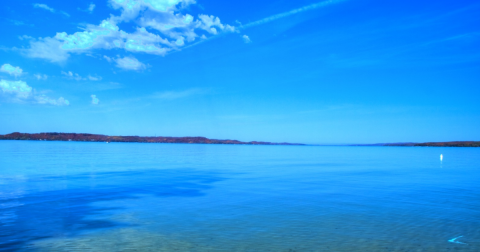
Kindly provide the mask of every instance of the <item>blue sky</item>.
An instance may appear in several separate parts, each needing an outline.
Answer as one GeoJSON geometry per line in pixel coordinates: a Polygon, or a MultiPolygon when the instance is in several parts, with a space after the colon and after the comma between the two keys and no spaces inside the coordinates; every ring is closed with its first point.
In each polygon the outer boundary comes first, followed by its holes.
{"type": "Polygon", "coordinates": [[[130,0],[74,1],[6,1],[0,10],[0,134],[18,132],[76,132],[118,135],[204,136],[208,138],[313,143],[357,143],[480,140],[480,3],[476,1],[391,1],[369,0],[292,1],[130,0]]]}

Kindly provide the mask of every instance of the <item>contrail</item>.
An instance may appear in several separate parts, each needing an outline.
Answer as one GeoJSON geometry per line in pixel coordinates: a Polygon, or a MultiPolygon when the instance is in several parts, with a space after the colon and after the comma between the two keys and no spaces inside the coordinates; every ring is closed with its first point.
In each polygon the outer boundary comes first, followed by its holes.
{"type": "Polygon", "coordinates": [[[240,26],[239,29],[244,29],[263,24],[282,18],[306,11],[324,7],[335,4],[345,1],[346,0],[326,0],[328,1],[324,1],[305,6],[300,8],[294,9],[290,11],[278,14],[249,23],[245,25],[240,26]]]}
{"type": "MultiPolygon", "coordinates": [[[[236,27],[236,32],[239,32],[241,30],[260,25],[274,21],[278,19],[286,17],[303,12],[324,7],[342,2],[346,1],[348,0],[328,0],[312,4],[295,9],[285,12],[274,15],[243,25],[236,27]]],[[[197,45],[220,37],[226,35],[226,33],[221,33],[208,38],[207,38],[183,47],[182,46],[181,50],[193,47],[197,45]]],[[[169,54],[181,51],[179,50],[173,50],[169,54]]],[[[156,57],[148,61],[157,59],[158,55],[156,57]]]]}

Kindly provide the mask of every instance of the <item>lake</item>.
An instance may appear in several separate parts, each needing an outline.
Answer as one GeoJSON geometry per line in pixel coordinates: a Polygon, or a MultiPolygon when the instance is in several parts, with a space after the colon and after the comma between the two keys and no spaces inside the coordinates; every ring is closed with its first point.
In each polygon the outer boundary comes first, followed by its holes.
{"type": "Polygon", "coordinates": [[[480,251],[480,148],[376,147],[320,146],[267,146],[176,144],[108,143],[26,141],[0,141],[0,251],[372,251],[480,251]],[[440,162],[440,153],[445,157],[440,162]]]}

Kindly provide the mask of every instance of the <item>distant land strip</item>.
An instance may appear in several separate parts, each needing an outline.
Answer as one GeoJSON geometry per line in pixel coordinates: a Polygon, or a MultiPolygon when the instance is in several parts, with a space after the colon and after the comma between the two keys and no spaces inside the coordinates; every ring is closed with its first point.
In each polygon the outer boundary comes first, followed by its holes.
{"type": "Polygon", "coordinates": [[[243,142],[236,140],[224,140],[210,139],[203,137],[151,137],[129,136],[111,136],[95,134],[73,133],[58,133],[54,132],[50,133],[38,133],[32,134],[15,132],[10,134],[0,135],[0,140],[33,140],[56,141],[71,141],[94,142],[127,142],[150,143],[177,143],[200,144],[224,144],[257,145],[303,145],[305,144],[291,143],[279,143],[252,141],[250,142],[243,142]]]}
{"type": "Polygon", "coordinates": [[[414,143],[391,143],[369,144],[363,144],[351,145],[354,146],[394,146],[415,147],[480,147],[480,141],[452,141],[448,142],[436,142],[414,143]]]}

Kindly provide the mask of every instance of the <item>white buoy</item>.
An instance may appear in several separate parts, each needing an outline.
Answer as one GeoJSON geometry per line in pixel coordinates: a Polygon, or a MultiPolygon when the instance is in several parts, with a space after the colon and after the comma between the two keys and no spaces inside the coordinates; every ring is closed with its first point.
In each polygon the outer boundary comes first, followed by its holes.
{"type": "Polygon", "coordinates": [[[440,157],[440,161],[443,161],[443,154],[441,154],[440,157]]]}

